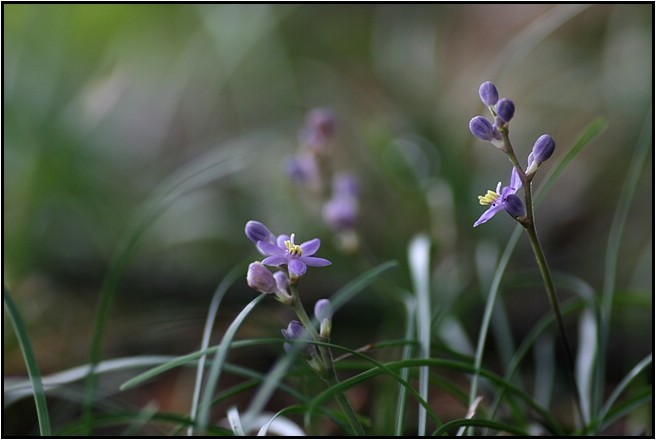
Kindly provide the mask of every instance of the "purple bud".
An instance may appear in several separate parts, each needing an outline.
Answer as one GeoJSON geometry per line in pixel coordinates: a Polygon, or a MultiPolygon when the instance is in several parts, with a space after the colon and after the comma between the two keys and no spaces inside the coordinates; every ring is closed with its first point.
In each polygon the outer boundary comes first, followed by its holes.
{"type": "Polygon", "coordinates": [[[323,321],[325,319],[331,319],[333,314],[331,303],[328,299],[321,299],[315,303],[314,312],[315,316],[319,322],[323,321]]]}
{"type": "Polygon", "coordinates": [[[250,263],[247,274],[247,282],[250,287],[263,293],[272,293],[276,291],[276,281],[270,271],[260,262],[258,261],[250,263]]]}
{"type": "Polygon", "coordinates": [[[287,159],[285,165],[286,171],[291,180],[300,183],[315,182],[320,179],[319,172],[319,167],[315,158],[312,154],[300,154],[295,156],[294,156],[287,159]]]}
{"type": "Polygon", "coordinates": [[[496,106],[496,110],[497,114],[501,121],[507,123],[511,120],[514,115],[515,110],[515,106],[513,102],[508,99],[504,98],[499,100],[496,106]]]}
{"type": "MultiPolygon", "coordinates": [[[[287,328],[281,330],[283,336],[287,342],[284,343],[284,350],[289,353],[293,350],[293,343],[303,336],[304,332],[304,328],[300,322],[295,320],[291,320],[287,328]]],[[[316,355],[316,348],[312,345],[307,345],[301,350],[308,356],[312,356],[316,355]]]]}
{"type": "Polygon", "coordinates": [[[281,271],[278,271],[273,274],[276,284],[276,286],[278,290],[283,292],[287,292],[289,285],[289,278],[287,274],[281,271]]]}
{"type": "Polygon", "coordinates": [[[492,106],[496,104],[499,98],[497,89],[493,83],[487,81],[482,83],[479,89],[479,95],[481,100],[484,104],[488,106],[492,106]]]}
{"type": "Polygon", "coordinates": [[[552,137],[547,134],[544,134],[537,139],[533,147],[532,151],[533,159],[538,165],[550,158],[553,153],[555,149],[555,142],[552,137]]]}
{"type": "Polygon", "coordinates": [[[341,173],[334,176],[332,184],[333,186],[333,193],[341,195],[348,195],[354,197],[358,197],[360,194],[360,187],[358,178],[354,175],[350,173],[341,173]]]}
{"type": "Polygon", "coordinates": [[[335,120],[333,112],[324,108],[318,108],[311,111],[306,118],[306,123],[301,135],[301,140],[308,148],[317,152],[324,150],[329,140],[334,136],[335,128],[335,120]]]}
{"type": "Polygon", "coordinates": [[[326,202],[324,205],[322,213],[324,221],[332,228],[336,230],[345,230],[353,228],[356,225],[358,217],[358,204],[355,198],[350,196],[339,196],[339,195],[326,202]]]}
{"type": "Polygon", "coordinates": [[[524,216],[525,212],[524,208],[523,203],[519,197],[514,194],[509,194],[506,198],[504,202],[504,206],[506,210],[511,216],[515,217],[519,217],[524,216]]]}
{"type": "Polygon", "coordinates": [[[470,120],[469,127],[472,134],[478,138],[485,141],[490,141],[495,138],[494,133],[494,129],[491,123],[487,119],[482,116],[476,116],[470,120]]]}
{"type": "Polygon", "coordinates": [[[257,221],[250,220],[246,224],[245,229],[245,233],[248,238],[254,243],[261,241],[273,243],[275,238],[268,228],[263,224],[257,221]]]}

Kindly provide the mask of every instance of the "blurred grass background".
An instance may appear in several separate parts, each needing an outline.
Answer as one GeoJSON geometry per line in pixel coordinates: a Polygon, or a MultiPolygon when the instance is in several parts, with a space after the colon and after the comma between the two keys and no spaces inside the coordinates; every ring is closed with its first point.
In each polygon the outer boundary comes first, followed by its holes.
{"type": "MultiPolygon", "coordinates": [[[[103,344],[103,358],[145,354],[182,354],[198,348],[210,295],[225,274],[238,262],[258,256],[242,233],[246,220],[259,219],[277,233],[296,233],[300,241],[317,236],[323,240],[320,255],[333,260],[331,268],[311,271],[306,278],[307,308],[376,263],[396,258],[401,264],[378,291],[367,292],[339,312],[333,324],[335,342],[351,346],[403,335],[403,316],[390,286],[411,287],[405,261],[407,244],[414,234],[426,230],[433,240],[434,300],[442,313],[456,315],[475,342],[487,287],[476,266],[476,254],[491,266],[515,224],[502,216],[474,230],[471,226],[482,210],[475,197],[510,177],[504,156],[469,134],[468,120],[484,111],[476,93],[481,82],[491,80],[517,107],[511,134],[518,156],[525,158],[538,135],[549,132],[557,142],[556,158],[562,156],[584,126],[601,115],[609,126],[573,163],[537,211],[541,239],[553,270],[579,276],[599,292],[609,228],[635,145],[653,101],[653,5],[305,5],[3,5],[3,278],[27,322],[43,374],[87,363],[98,294],[121,236],[154,189],[186,163],[213,152],[231,151],[247,160],[244,168],[183,195],[155,222],[140,241],[120,283],[103,344]],[[331,108],[337,117],[337,142],[332,158],[335,168],[358,173],[364,187],[359,231],[365,252],[356,256],[340,254],[316,207],[303,198],[284,175],[283,160],[298,149],[298,135],[307,112],[318,105],[331,108]]],[[[631,296],[651,305],[653,288],[653,168],[645,164],[621,244],[616,297],[631,296]]],[[[502,288],[514,334],[518,341],[549,308],[543,290],[512,281],[539,277],[527,242],[521,239],[502,288]]],[[[609,372],[613,381],[653,349],[653,308],[618,308],[613,317],[609,372]]],[[[128,395],[135,403],[153,398],[170,411],[187,412],[193,376],[181,375],[175,383],[149,395],[128,395]]],[[[260,308],[245,331],[251,336],[276,336],[291,316],[272,300],[260,308]]],[[[220,311],[215,338],[254,294],[243,282],[237,282],[220,311]]],[[[14,335],[5,322],[3,341],[3,375],[24,375],[25,369],[14,335]]],[[[279,351],[276,347],[238,359],[266,370],[279,351]]],[[[34,432],[30,417],[9,427],[14,434],[34,432]]]]}

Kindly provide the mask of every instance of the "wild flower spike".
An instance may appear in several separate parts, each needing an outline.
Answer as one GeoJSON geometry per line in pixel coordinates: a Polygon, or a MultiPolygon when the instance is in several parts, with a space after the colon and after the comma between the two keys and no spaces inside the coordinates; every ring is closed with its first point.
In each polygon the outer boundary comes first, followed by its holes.
{"type": "Polygon", "coordinates": [[[526,175],[532,175],[542,163],[551,157],[555,149],[555,142],[552,137],[547,134],[544,134],[537,139],[529,156],[528,161],[528,167],[526,171],[526,175]]]}
{"type": "Polygon", "coordinates": [[[493,83],[489,81],[485,81],[487,82],[482,83],[479,89],[479,95],[481,100],[485,105],[489,106],[493,106],[498,102],[499,97],[497,89],[493,83]]]}

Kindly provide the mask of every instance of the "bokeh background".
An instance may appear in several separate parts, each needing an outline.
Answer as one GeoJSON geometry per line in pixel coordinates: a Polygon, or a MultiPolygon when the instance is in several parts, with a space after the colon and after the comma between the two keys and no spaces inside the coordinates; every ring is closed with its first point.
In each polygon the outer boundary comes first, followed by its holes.
{"type": "MultiPolygon", "coordinates": [[[[47,374],[87,363],[100,289],[121,242],[146,204],[171,178],[226,154],[235,159],[235,166],[180,195],[142,234],[120,280],[102,346],[103,359],[144,354],[185,354],[198,348],[210,298],[216,286],[232,267],[258,255],[243,234],[244,222],[257,218],[277,233],[296,233],[299,239],[322,238],[321,255],[334,261],[330,268],[310,271],[305,280],[307,308],[377,263],[394,259],[400,266],[335,316],[334,341],[354,348],[379,339],[402,337],[404,323],[399,291],[412,288],[407,266],[407,245],[414,235],[424,231],[432,238],[433,302],[438,316],[455,316],[472,342],[477,338],[490,271],[515,225],[505,214],[476,229],[470,227],[483,210],[475,197],[509,177],[507,160],[490,145],[474,139],[468,131],[468,119],[485,111],[477,96],[479,83],[490,80],[517,105],[511,136],[519,156],[525,158],[538,135],[549,132],[558,143],[554,158],[544,165],[545,174],[565,153],[585,127],[598,117],[606,118],[607,128],[575,159],[537,211],[542,242],[554,271],[577,275],[600,293],[609,230],[633,152],[653,106],[653,5],[230,5],[3,5],[3,279],[26,320],[42,372],[47,374]],[[362,251],[354,254],[341,253],[332,230],[322,221],[320,203],[285,175],[284,160],[297,152],[306,114],[315,107],[329,107],[336,116],[336,138],[329,158],[333,168],[358,174],[362,188],[358,231],[362,251]]],[[[614,310],[608,381],[616,381],[653,348],[653,157],[651,153],[641,172],[620,248],[616,296],[627,295],[646,306],[614,310]]],[[[517,342],[549,308],[540,285],[514,281],[538,276],[529,245],[523,238],[510,262],[501,291],[517,342]]],[[[153,400],[166,411],[188,412],[194,372],[183,370],[137,392],[119,397],[137,406],[153,400]]],[[[292,315],[278,303],[269,300],[250,318],[243,337],[277,336],[292,315]]],[[[254,294],[241,278],[225,297],[213,340],[254,294]]],[[[7,408],[3,432],[10,434],[36,433],[31,400],[7,408]]],[[[3,320],[3,376],[25,375],[25,368],[9,320],[3,320]]],[[[243,352],[235,360],[266,371],[282,348],[273,346],[256,353],[243,352]]],[[[494,368],[496,360],[492,343],[487,366],[494,368]]],[[[576,321],[570,318],[572,336],[576,340],[576,321]]],[[[370,390],[363,400],[376,398],[370,390]]]]}

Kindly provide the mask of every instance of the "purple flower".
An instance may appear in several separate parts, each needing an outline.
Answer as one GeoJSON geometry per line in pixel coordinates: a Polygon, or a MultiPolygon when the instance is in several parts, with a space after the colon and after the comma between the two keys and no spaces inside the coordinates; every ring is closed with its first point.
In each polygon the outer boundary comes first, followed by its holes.
{"type": "Polygon", "coordinates": [[[502,122],[507,124],[512,118],[514,116],[515,108],[514,102],[508,99],[504,98],[499,100],[496,106],[497,115],[502,122]]]}
{"type": "Polygon", "coordinates": [[[528,166],[526,174],[532,174],[536,171],[540,164],[550,158],[555,149],[555,142],[552,137],[547,134],[544,134],[537,139],[528,158],[528,166]]]}
{"type": "Polygon", "coordinates": [[[482,83],[479,89],[479,95],[481,100],[484,104],[488,106],[492,106],[496,104],[499,98],[497,89],[493,83],[487,81],[482,83]]]}
{"type": "Polygon", "coordinates": [[[501,188],[500,181],[495,191],[488,190],[484,196],[478,196],[480,205],[489,205],[489,207],[473,225],[475,227],[486,222],[499,212],[505,209],[511,216],[516,217],[524,216],[525,211],[521,199],[514,194],[521,188],[522,184],[520,177],[515,168],[513,168],[509,186],[501,188]]]}
{"type": "Polygon", "coordinates": [[[247,275],[247,282],[250,287],[263,293],[274,293],[277,289],[276,281],[270,271],[261,263],[256,261],[249,265],[247,275]]]}
{"type": "Polygon", "coordinates": [[[262,261],[263,264],[273,266],[287,265],[289,273],[292,279],[302,276],[306,271],[308,266],[315,267],[321,267],[331,265],[330,261],[326,259],[313,256],[320,247],[320,240],[316,238],[298,245],[294,243],[294,233],[289,237],[283,235],[279,236],[275,245],[265,241],[261,241],[257,243],[257,248],[269,256],[262,261]]]}
{"type": "MultiPolygon", "coordinates": [[[[293,347],[292,343],[298,342],[299,339],[304,336],[305,329],[302,324],[298,321],[292,319],[288,325],[287,329],[281,329],[282,334],[286,341],[284,344],[284,350],[288,353],[292,351],[293,347]]],[[[307,356],[311,357],[316,355],[316,348],[312,345],[306,345],[302,350],[307,356]]]]}
{"type": "Polygon", "coordinates": [[[338,231],[347,230],[352,228],[356,225],[358,217],[358,205],[357,201],[354,197],[346,195],[337,195],[324,204],[322,213],[324,221],[332,228],[338,231]]]}

